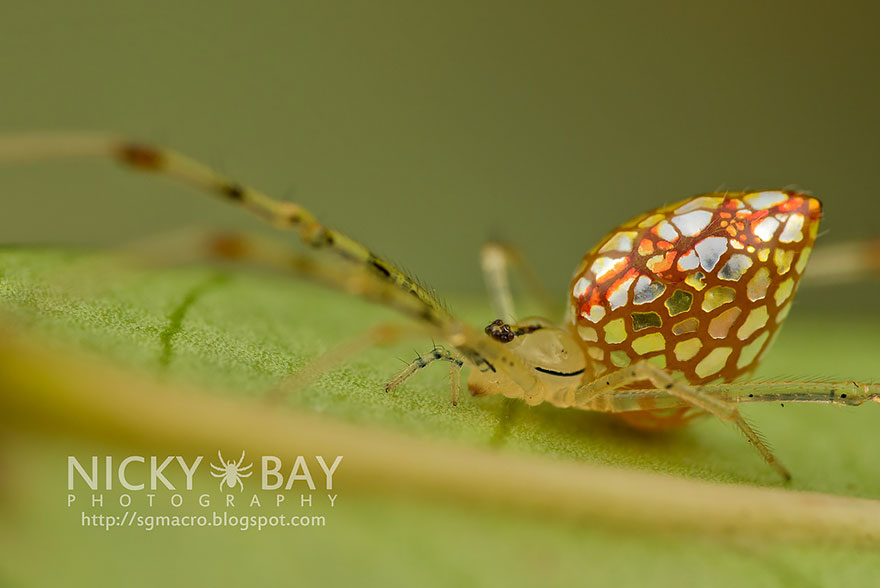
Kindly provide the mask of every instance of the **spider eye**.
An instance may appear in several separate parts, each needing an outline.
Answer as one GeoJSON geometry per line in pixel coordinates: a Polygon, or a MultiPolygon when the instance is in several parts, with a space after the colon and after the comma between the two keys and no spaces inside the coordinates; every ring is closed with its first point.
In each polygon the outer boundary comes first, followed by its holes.
{"type": "Polygon", "coordinates": [[[503,343],[507,343],[511,341],[515,338],[515,334],[510,326],[502,321],[501,319],[497,319],[489,324],[484,330],[489,336],[498,341],[503,343]]]}

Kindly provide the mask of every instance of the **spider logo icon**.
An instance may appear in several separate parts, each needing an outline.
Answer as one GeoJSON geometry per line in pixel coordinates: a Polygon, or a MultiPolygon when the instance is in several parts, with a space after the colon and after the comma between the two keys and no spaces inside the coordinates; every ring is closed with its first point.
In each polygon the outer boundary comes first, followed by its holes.
{"type": "Polygon", "coordinates": [[[237,463],[233,460],[225,461],[221,453],[218,449],[219,466],[212,463],[210,465],[215,471],[211,472],[212,476],[220,478],[220,489],[223,490],[224,484],[233,490],[237,483],[243,492],[242,478],[250,477],[253,472],[248,470],[253,467],[253,462],[246,466],[242,467],[245,455],[244,449],[241,456],[237,463]]]}

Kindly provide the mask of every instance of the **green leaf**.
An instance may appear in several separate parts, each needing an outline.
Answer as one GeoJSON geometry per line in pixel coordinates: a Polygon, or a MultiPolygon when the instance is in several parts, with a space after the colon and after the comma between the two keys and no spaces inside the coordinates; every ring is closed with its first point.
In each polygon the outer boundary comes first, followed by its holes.
{"type": "MultiPolygon", "coordinates": [[[[341,496],[324,529],[237,531],[230,529],[117,529],[110,531],[80,527],[79,508],[65,507],[64,466],[67,454],[106,454],[92,442],[37,432],[17,439],[10,468],[29,492],[15,496],[17,513],[3,533],[4,576],[25,585],[56,585],[63,580],[96,578],[91,553],[110,563],[100,572],[98,584],[154,585],[158,575],[132,573],[144,560],[185,566],[173,583],[230,585],[235,582],[273,582],[282,576],[304,584],[397,582],[411,584],[485,583],[511,585],[584,582],[619,585],[680,585],[684,580],[704,585],[863,585],[872,582],[880,566],[876,550],[832,545],[815,536],[809,545],[776,542],[757,536],[746,541],[700,540],[671,528],[663,532],[534,517],[529,513],[451,505],[417,498],[402,500],[373,495],[341,496]],[[54,566],[40,565],[49,553],[54,566]]],[[[449,405],[446,369],[427,369],[394,393],[384,393],[384,383],[418,352],[430,349],[431,341],[370,350],[284,401],[291,407],[374,428],[545,459],[601,464],[739,485],[760,485],[880,499],[880,471],[876,459],[878,406],[749,405],[741,409],[769,440],[795,479],[786,487],[734,429],[707,417],[686,429],[663,434],[635,433],[605,415],[541,406],[534,408],[500,398],[464,399],[457,408],[449,405]]],[[[282,379],[338,343],[385,321],[402,321],[394,313],[318,287],[283,278],[204,268],[139,272],[103,284],[82,286],[90,275],[82,255],[53,251],[5,250],[0,257],[2,308],[44,336],[180,382],[194,383],[226,395],[259,399],[282,379]]],[[[871,381],[876,378],[877,324],[862,317],[817,313],[802,317],[796,308],[759,376],[824,377],[871,381]]],[[[461,316],[479,325],[492,319],[483,303],[462,298],[452,304],[461,316]]],[[[166,505],[155,513],[174,511],[166,505]]]]}

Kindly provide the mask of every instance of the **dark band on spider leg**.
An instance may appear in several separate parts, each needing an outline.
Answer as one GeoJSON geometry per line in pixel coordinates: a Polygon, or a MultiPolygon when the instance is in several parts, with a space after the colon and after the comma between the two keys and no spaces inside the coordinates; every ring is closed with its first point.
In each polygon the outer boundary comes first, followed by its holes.
{"type": "MultiPolygon", "coordinates": [[[[307,238],[307,244],[312,247],[318,249],[326,247],[333,247],[336,241],[331,230],[318,226],[314,234],[307,238]]],[[[347,250],[343,249],[339,249],[338,251],[341,256],[351,261],[361,261],[361,259],[347,250]]]]}
{"type": "MultiPolygon", "coordinates": [[[[349,280],[347,276],[333,275],[300,260],[291,263],[291,269],[301,269],[309,276],[339,288],[382,303],[429,323],[444,337],[455,337],[457,349],[468,341],[471,347],[470,354],[480,368],[486,371],[495,371],[495,366],[482,356],[490,357],[500,369],[516,368],[517,377],[527,383],[534,381],[525,366],[520,366],[516,359],[495,348],[482,348],[483,339],[453,318],[436,296],[394,265],[375,256],[363,245],[346,235],[324,227],[308,211],[293,203],[280,201],[256,189],[242,185],[201,163],[175,151],[135,141],[108,139],[94,145],[89,141],[89,149],[108,156],[128,167],[165,175],[174,180],[199,188],[240,206],[278,228],[297,230],[306,246],[327,248],[340,257],[362,267],[394,289],[415,296],[415,302],[404,296],[396,296],[365,281],[349,280]]],[[[226,259],[243,259],[253,255],[259,257],[262,250],[258,243],[253,249],[248,240],[222,237],[208,244],[209,250],[226,259]]]]}
{"type": "MultiPolygon", "coordinates": [[[[367,262],[375,271],[381,275],[386,279],[391,277],[391,272],[387,266],[378,258],[374,254],[370,253],[367,262]]],[[[411,293],[414,293],[413,290],[410,290],[411,293]]]]}
{"type": "Polygon", "coordinates": [[[415,360],[411,363],[418,369],[426,368],[432,361],[439,360],[444,360],[449,362],[460,368],[463,366],[463,362],[454,357],[452,354],[444,350],[436,349],[431,352],[431,357],[427,360],[421,356],[417,356],[415,360]]]}
{"type": "MultiPolygon", "coordinates": [[[[393,307],[443,330],[458,329],[450,315],[436,297],[404,272],[375,254],[358,242],[345,235],[324,226],[307,211],[295,204],[278,201],[254,189],[245,186],[178,153],[135,142],[122,142],[113,147],[113,155],[121,163],[132,168],[166,174],[180,181],[191,184],[213,193],[232,203],[243,206],[251,212],[277,227],[297,230],[303,242],[311,248],[329,250],[348,262],[361,266],[383,282],[416,298],[416,305],[387,293],[358,292],[366,297],[393,307]]],[[[239,259],[248,255],[248,243],[242,240],[220,238],[210,248],[222,258],[239,259]]],[[[472,352],[482,369],[495,371],[495,367],[483,360],[480,353],[472,352]]],[[[318,278],[321,271],[308,271],[318,278]]],[[[512,362],[499,358],[505,365],[512,362]]]]}
{"type": "Polygon", "coordinates": [[[496,369],[492,363],[487,360],[475,350],[469,347],[461,346],[462,347],[457,347],[458,351],[464,355],[472,365],[484,372],[487,371],[496,372],[496,369]]]}
{"type": "Polygon", "coordinates": [[[121,162],[135,168],[145,170],[158,170],[165,166],[166,161],[161,152],[155,148],[144,145],[136,144],[123,144],[117,151],[116,155],[121,162]]]}
{"type": "Polygon", "coordinates": [[[219,188],[219,192],[231,200],[236,201],[242,201],[245,197],[245,188],[238,184],[231,183],[221,185],[219,188]]]}
{"type": "Polygon", "coordinates": [[[544,328],[544,325],[526,325],[524,326],[518,326],[514,332],[515,336],[520,336],[528,334],[533,333],[544,328]]]}
{"type": "Polygon", "coordinates": [[[211,238],[208,243],[208,248],[211,253],[221,259],[232,260],[240,259],[244,258],[247,251],[247,245],[241,237],[237,235],[225,235],[221,234],[211,238]]]}

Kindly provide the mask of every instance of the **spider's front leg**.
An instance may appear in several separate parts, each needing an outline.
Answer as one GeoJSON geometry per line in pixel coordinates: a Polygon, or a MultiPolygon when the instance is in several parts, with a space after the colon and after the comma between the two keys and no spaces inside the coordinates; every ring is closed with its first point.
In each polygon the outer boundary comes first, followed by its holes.
{"type": "Polygon", "coordinates": [[[463,366],[463,361],[456,356],[455,354],[444,348],[435,346],[429,353],[424,356],[419,356],[409,364],[399,373],[386,384],[385,389],[387,393],[400,386],[411,377],[419,370],[426,367],[431,363],[435,361],[444,361],[449,363],[450,393],[451,400],[453,407],[458,404],[461,386],[460,379],[460,373],[463,366]]]}
{"type": "Polygon", "coordinates": [[[723,420],[735,424],[758,451],[768,464],[787,480],[791,479],[790,473],[777,459],[756,431],[744,418],[734,404],[707,393],[698,388],[674,380],[670,373],[645,361],[639,361],[626,368],[606,374],[587,384],[582,385],[573,392],[572,404],[577,407],[593,409],[595,400],[602,395],[608,395],[612,397],[617,393],[629,393],[633,391],[624,389],[633,383],[647,381],[657,388],[689,405],[707,412],[723,420]]]}
{"type": "Polygon", "coordinates": [[[353,357],[373,347],[387,347],[398,343],[408,338],[425,336],[425,329],[413,325],[381,324],[366,332],[341,343],[320,355],[298,371],[286,379],[268,394],[268,399],[272,404],[280,401],[287,395],[306,388],[318,378],[334,369],[353,357]]]}
{"type": "Polygon", "coordinates": [[[176,263],[206,260],[220,260],[246,262],[306,278],[365,299],[385,304],[417,320],[411,325],[384,324],[335,346],[276,387],[268,396],[270,402],[276,403],[289,393],[305,388],[321,375],[330,371],[348,359],[372,347],[387,347],[413,337],[432,338],[447,342],[457,353],[436,348],[426,355],[418,358],[387,384],[386,391],[399,386],[418,370],[437,360],[450,362],[450,381],[452,402],[457,404],[460,388],[460,372],[464,359],[477,366],[487,366],[508,373],[513,380],[532,381],[535,376],[489,337],[457,321],[443,309],[436,313],[420,299],[360,267],[352,268],[338,260],[324,259],[293,253],[285,244],[254,235],[193,232],[138,245],[129,252],[137,260],[162,264],[172,258],[176,263]],[[179,252],[189,252],[186,260],[179,252]]]}
{"type": "Polygon", "coordinates": [[[454,318],[433,295],[410,276],[347,235],[323,224],[311,213],[299,205],[279,200],[256,189],[240,183],[197,161],[175,151],[107,135],[86,133],[26,133],[0,136],[0,162],[27,161],[63,158],[81,158],[100,157],[115,160],[131,168],[189,184],[215,197],[243,208],[278,228],[298,233],[303,244],[314,251],[326,251],[340,263],[337,267],[326,267],[315,260],[291,254],[285,247],[262,239],[238,236],[210,239],[202,245],[210,258],[251,261],[315,280],[326,285],[396,309],[419,322],[428,334],[447,343],[469,362],[501,373],[522,390],[526,400],[534,404],[543,400],[543,387],[536,375],[496,341],[454,318]]]}
{"type": "MultiPolygon", "coordinates": [[[[314,380],[342,364],[347,360],[373,347],[387,347],[398,343],[405,339],[425,335],[424,329],[414,326],[390,324],[382,324],[361,335],[344,342],[324,353],[287,379],[270,393],[269,400],[274,403],[280,401],[285,395],[308,387],[314,380]]],[[[385,385],[385,391],[389,392],[401,385],[419,370],[438,360],[450,362],[450,393],[452,404],[457,405],[460,392],[460,373],[463,363],[456,355],[441,347],[436,347],[424,356],[419,356],[385,385]]]]}

